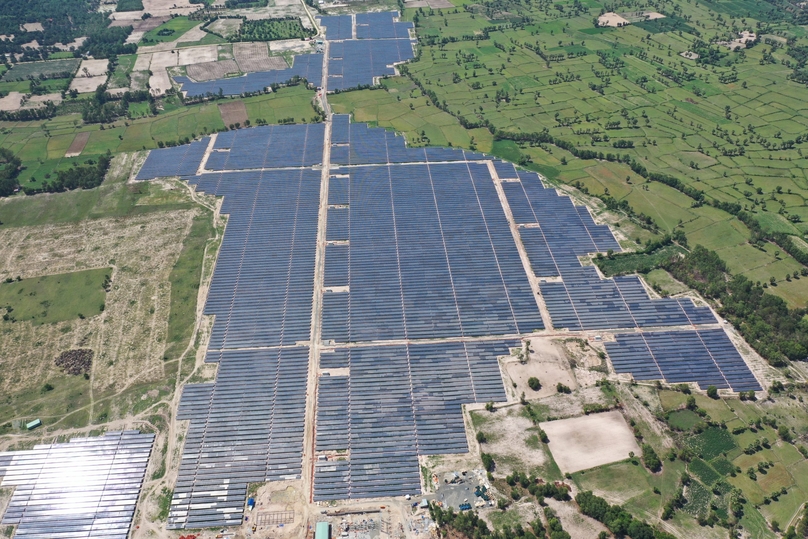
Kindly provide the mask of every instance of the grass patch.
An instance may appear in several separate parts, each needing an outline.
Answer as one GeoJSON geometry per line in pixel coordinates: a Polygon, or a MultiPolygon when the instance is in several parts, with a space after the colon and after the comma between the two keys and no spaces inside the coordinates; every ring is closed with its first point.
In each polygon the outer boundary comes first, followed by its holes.
{"type": "Polygon", "coordinates": [[[113,271],[109,268],[96,269],[23,279],[19,281],[0,283],[0,305],[6,308],[5,324],[15,321],[32,321],[35,325],[92,317],[102,312],[106,293],[103,286],[113,271]]]}
{"type": "Polygon", "coordinates": [[[735,449],[737,445],[731,434],[727,430],[716,427],[711,427],[706,429],[700,434],[691,437],[686,441],[699,456],[706,460],[711,460],[722,454],[735,449]]]}
{"type": "Polygon", "coordinates": [[[171,505],[171,500],[173,496],[173,491],[167,487],[163,487],[160,493],[157,497],[157,502],[158,512],[154,520],[162,522],[167,520],[171,505]]]}
{"type": "Polygon", "coordinates": [[[29,62],[14,64],[11,69],[5,72],[0,80],[5,82],[14,81],[28,81],[31,77],[35,78],[39,78],[43,76],[47,78],[53,78],[54,76],[66,74],[68,76],[72,76],[78,68],[81,60],[74,58],[53,60],[38,62],[29,62]]]}
{"type": "Polygon", "coordinates": [[[711,461],[711,464],[714,469],[721,474],[727,476],[736,473],[736,467],[730,462],[726,458],[720,457],[711,461]]]}
{"type": "Polygon", "coordinates": [[[118,0],[115,12],[143,11],[144,7],[141,0],[118,0]]]}
{"type": "Polygon", "coordinates": [[[703,422],[697,414],[690,410],[677,410],[669,414],[667,421],[673,427],[680,430],[688,431],[694,427],[698,423],[703,422]]]}
{"type": "Polygon", "coordinates": [[[141,40],[140,44],[150,44],[168,42],[177,40],[188,31],[201,23],[198,21],[189,20],[188,17],[181,16],[173,18],[159,26],[147,32],[141,40]]]}
{"type": "Polygon", "coordinates": [[[184,350],[192,335],[196,313],[197,299],[206,245],[215,235],[215,231],[212,225],[212,214],[206,210],[199,215],[195,217],[188,235],[185,240],[179,257],[170,275],[171,289],[170,314],[168,323],[167,344],[165,359],[176,359],[184,350]]]}
{"type": "Polygon", "coordinates": [[[692,481],[686,490],[685,497],[687,501],[683,508],[684,511],[693,516],[706,515],[709,504],[712,498],[711,492],[700,483],[696,481],[692,481]]]}

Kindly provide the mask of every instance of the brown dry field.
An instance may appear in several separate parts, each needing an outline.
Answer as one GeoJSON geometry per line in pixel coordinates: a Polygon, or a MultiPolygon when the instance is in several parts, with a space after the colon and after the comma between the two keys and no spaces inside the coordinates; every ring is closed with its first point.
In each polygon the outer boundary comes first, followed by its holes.
{"type": "Polygon", "coordinates": [[[251,43],[235,43],[233,46],[234,57],[243,72],[248,72],[265,71],[277,69],[284,69],[288,67],[285,61],[282,57],[269,57],[269,45],[263,42],[251,43]]]}
{"type": "Polygon", "coordinates": [[[561,471],[571,473],[626,459],[631,451],[638,455],[640,451],[633,433],[620,412],[613,411],[597,414],[541,423],[540,427],[546,431],[550,441],[548,446],[561,471]]]}
{"type": "Polygon", "coordinates": [[[89,131],[85,131],[77,134],[74,138],[70,146],[65,154],[65,157],[75,157],[80,155],[85,147],[89,139],[91,132],[89,131]]]}
{"type": "Polygon", "coordinates": [[[566,353],[561,344],[554,340],[543,338],[532,338],[530,358],[525,364],[521,364],[516,357],[510,356],[502,360],[506,389],[509,395],[509,400],[519,400],[520,395],[524,392],[527,399],[541,398],[554,395],[556,391],[556,384],[561,383],[573,389],[578,387],[566,353]],[[530,377],[537,377],[543,386],[538,392],[529,388],[527,382],[530,377]],[[515,382],[517,387],[512,387],[515,382]]]}
{"type": "Polygon", "coordinates": [[[228,126],[237,123],[244,125],[248,118],[246,107],[243,101],[240,100],[218,105],[224,124],[228,126]]]}
{"type": "Polygon", "coordinates": [[[240,71],[239,67],[234,60],[225,60],[221,61],[207,62],[189,65],[186,69],[187,75],[191,78],[197,81],[209,81],[223,78],[231,74],[238,74],[240,71]]]}

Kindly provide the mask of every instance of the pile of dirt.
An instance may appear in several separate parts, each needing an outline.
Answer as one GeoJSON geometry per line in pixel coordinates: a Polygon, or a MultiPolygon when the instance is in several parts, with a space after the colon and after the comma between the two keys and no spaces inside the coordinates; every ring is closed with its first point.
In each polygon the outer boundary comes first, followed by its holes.
{"type": "Polygon", "coordinates": [[[64,370],[66,373],[74,375],[81,375],[89,372],[92,364],[92,360],[95,352],[91,349],[75,349],[62,352],[55,360],[56,365],[64,370]]]}

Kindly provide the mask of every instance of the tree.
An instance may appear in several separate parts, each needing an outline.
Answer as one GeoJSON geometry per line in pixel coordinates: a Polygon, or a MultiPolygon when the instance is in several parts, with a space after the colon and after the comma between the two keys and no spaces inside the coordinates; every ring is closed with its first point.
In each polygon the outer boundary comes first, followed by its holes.
{"type": "Polygon", "coordinates": [[[487,438],[485,434],[481,431],[478,431],[476,435],[476,439],[478,443],[482,444],[487,442],[487,438]]]}
{"type": "Polygon", "coordinates": [[[571,393],[571,389],[567,386],[559,382],[556,388],[558,393],[570,394],[571,393]]]}
{"type": "Polygon", "coordinates": [[[487,472],[493,472],[496,466],[494,459],[491,455],[483,452],[481,455],[481,459],[484,467],[487,472]]]}
{"type": "Polygon", "coordinates": [[[707,396],[711,398],[712,399],[718,399],[718,391],[716,387],[712,385],[709,385],[707,389],[707,396]]]}
{"type": "Polygon", "coordinates": [[[535,391],[539,391],[542,387],[540,382],[538,378],[534,377],[530,377],[528,380],[528,384],[529,388],[535,391]]]}
{"type": "Polygon", "coordinates": [[[655,473],[662,469],[662,463],[658,456],[653,447],[648,444],[642,444],[642,457],[644,465],[651,471],[655,473]]]}

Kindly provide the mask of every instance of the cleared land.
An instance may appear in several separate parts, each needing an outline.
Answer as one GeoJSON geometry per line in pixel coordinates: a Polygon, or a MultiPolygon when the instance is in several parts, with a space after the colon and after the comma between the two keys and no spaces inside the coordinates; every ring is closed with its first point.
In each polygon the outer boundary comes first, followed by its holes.
{"type": "Polygon", "coordinates": [[[208,62],[189,65],[187,68],[187,75],[191,78],[197,81],[206,81],[220,79],[232,75],[236,75],[240,73],[239,65],[233,60],[221,60],[223,61],[208,62]]]}
{"type": "Polygon", "coordinates": [[[84,131],[86,132],[81,132],[76,135],[73,141],[64,156],[68,158],[72,157],[76,157],[80,155],[84,149],[89,139],[90,135],[90,131],[84,131]]]}
{"type": "Polygon", "coordinates": [[[243,72],[247,72],[266,71],[276,69],[284,69],[288,67],[285,60],[281,57],[269,57],[269,45],[264,42],[259,42],[255,43],[235,43],[233,46],[233,53],[236,61],[243,72]]]}
{"type": "Polygon", "coordinates": [[[224,123],[229,126],[237,123],[243,126],[248,119],[247,110],[244,101],[236,101],[219,105],[220,112],[224,123]]]}
{"type": "Polygon", "coordinates": [[[629,457],[630,451],[639,454],[640,450],[633,434],[621,413],[615,411],[543,423],[539,425],[547,434],[550,441],[548,445],[558,466],[563,472],[571,473],[623,460],[629,457]]]}

